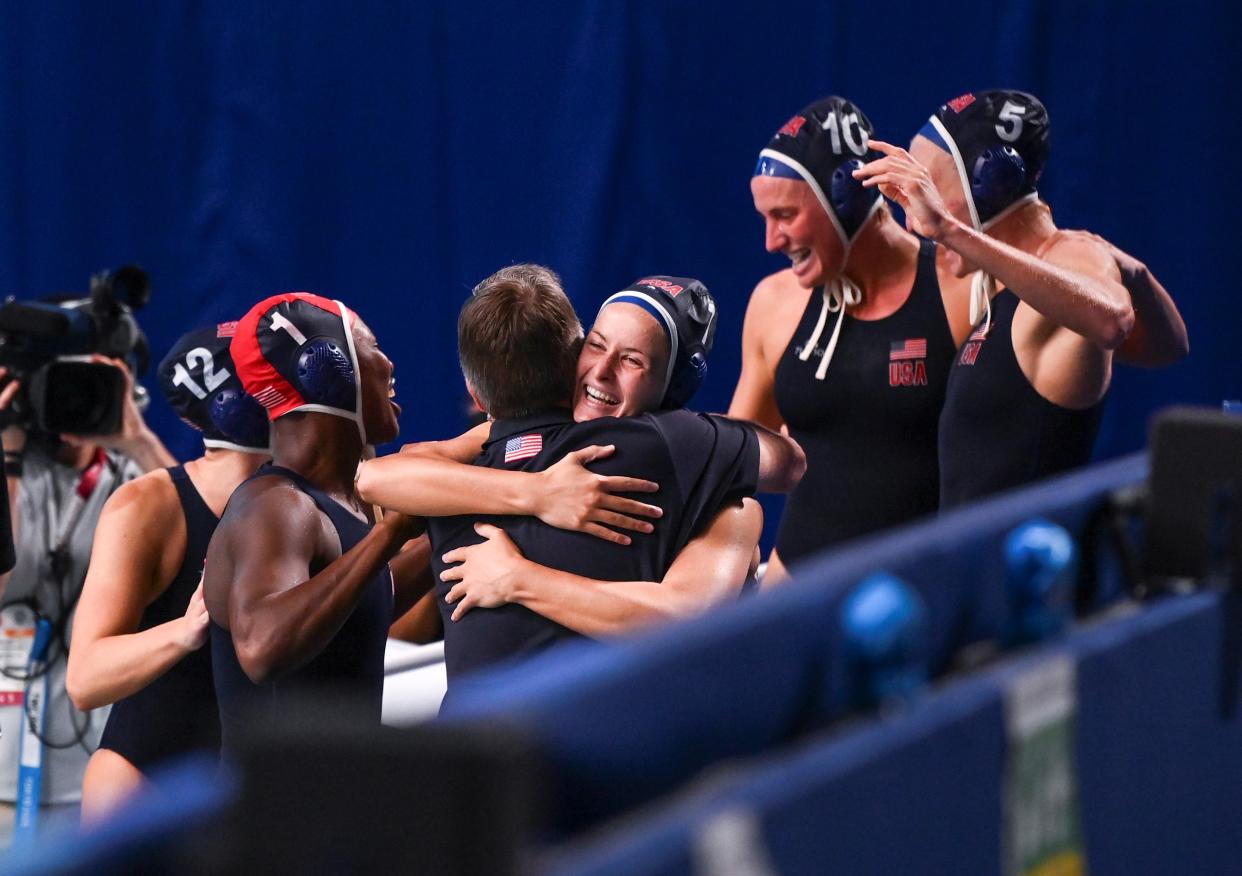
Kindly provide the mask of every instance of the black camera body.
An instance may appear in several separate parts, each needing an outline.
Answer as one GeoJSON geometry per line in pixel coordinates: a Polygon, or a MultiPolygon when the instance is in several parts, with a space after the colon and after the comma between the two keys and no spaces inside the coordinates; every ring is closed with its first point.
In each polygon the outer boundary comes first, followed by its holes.
{"type": "Polygon", "coordinates": [[[140,268],[130,265],[93,275],[88,297],[49,302],[17,300],[11,296],[0,307],[0,364],[8,368],[12,377],[22,381],[22,389],[11,405],[4,420],[30,430],[51,434],[106,435],[120,431],[125,399],[125,375],[113,365],[89,360],[92,353],[128,361],[136,377],[148,368],[149,343],[132,314],[149,300],[148,277],[140,268]]]}

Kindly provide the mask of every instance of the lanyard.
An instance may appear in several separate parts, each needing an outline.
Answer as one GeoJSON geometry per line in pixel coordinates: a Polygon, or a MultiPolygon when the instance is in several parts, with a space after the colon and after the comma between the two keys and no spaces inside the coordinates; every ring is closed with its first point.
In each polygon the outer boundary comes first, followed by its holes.
{"type": "Polygon", "coordinates": [[[54,539],[49,539],[49,558],[59,585],[63,587],[63,579],[68,571],[68,544],[85,510],[86,506],[98,485],[105,467],[110,463],[103,448],[97,448],[91,462],[82,472],[74,489],[60,515],[56,514],[56,490],[49,490],[47,497],[48,511],[47,521],[50,529],[53,521],[59,517],[59,525],[54,528],[56,534],[54,539]]]}

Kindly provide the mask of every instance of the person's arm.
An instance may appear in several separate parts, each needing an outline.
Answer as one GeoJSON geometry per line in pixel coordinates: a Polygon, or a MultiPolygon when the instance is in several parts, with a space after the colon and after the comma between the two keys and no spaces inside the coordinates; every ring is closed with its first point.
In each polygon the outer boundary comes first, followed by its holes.
{"type": "Polygon", "coordinates": [[[394,617],[400,617],[425,596],[434,587],[434,578],[430,563],[431,555],[430,539],[424,534],[406,542],[399,551],[389,562],[394,588],[394,617]]]}
{"type": "Polygon", "coordinates": [[[1136,316],[1134,328],[1121,346],[1114,352],[1118,361],[1133,366],[1156,368],[1171,365],[1188,355],[1189,349],[1187,329],[1172,297],[1144,263],[1098,235],[1081,231],[1108,250],[1120,272],[1122,282],[1129,294],[1136,316]]]}
{"type": "Polygon", "coordinates": [[[774,433],[758,423],[748,423],[754,430],[759,443],[759,471],[757,487],[758,492],[787,493],[795,488],[805,473],[807,466],[806,456],[801,446],[786,433],[774,433]]]}
{"type": "Polygon", "coordinates": [[[416,644],[428,644],[443,639],[444,635],[441,616],[436,601],[435,592],[428,592],[407,611],[395,620],[389,630],[389,637],[416,644]]]}
{"type": "Polygon", "coordinates": [[[209,548],[204,581],[207,603],[213,619],[230,630],[240,666],[251,680],[259,685],[302,666],[325,648],[350,615],[373,575],[410,539],[422,534],[417,520],[391,512],[350,550],[331,558],[316,575],[310,576],[311,563],[331,557],[339,548],[325,518],[306,494],[279,478],[261,478],[243,485],[234,496],[209,548]]]}
{"type": "Polygon", "coordinates": [[[171,520],[182,520],[176,493],[166,473],[152,473],[120,487],[105,503],[95,531],[90,563],[76,610],[65,685],[75,707],[84,711],[113,703],[144,688],[205,642],[209,628],[199,585],[183,616],[139,632],[138,628],[144,609],[161,594],[177,570],[171,554],[185,544],[184,522],[178,534],[169,532],[171,520]]]}
{"type": "Polygon", "coordinates": [[[911,230],[955,251],[1009,288],[1026,304],[1055,325],[1079,335],[1102,350],[1115,350],[1124,342],[1135,322],[1134,308],[1115,268],[1110,274],[1076,270],[1072,263],[1058,263],[1024,252],[970,227],[951,215],[927,170],[904,149],[872,139],[868,145],[886,155],[853,172],[867,187],[879,186],[884,195],[904,207],[911,230]]]}
{"type": "Polygon", "coordinates": [[[729,417],[757,423],[771,430],[780,431],[784,424],[775,400],[775,378],[777,362],[767,355],[768,337],[772,330],[774,286],[776,281],[768,277],[756,287],[748,304],[743,326],[741,371],[728,412],[729,417]]]}
{"type": "Polygon", "coordinates": [[[698,614],[738,594],[749,573],[762,528],[762,509],[754,499],[743,499],[718,512],[707,528],[685,546],[661,581],[601,581],[542,566],[525,559],[501,528],[477,523],[476,529],[486,541],[450,552],[443,557],[445,563],[461,563],[441,573],[443,581],[456,581],[445,600],[455,606],[452,618],[455,622],[473,608],[492,608],[513,602],[586,636],[603,637],[698,614]]]}
{"type": "Polygon", "coordinates": [[[507,471],[465,464],[430,450],[400,453],[361,463],[356,481],[359,495],[367,502],[407,514],[426,517],[471,514],[531,515],[554,527],[584,532],[619,544],[630,544],[630,537],[606,527],[613,526],[640,532],[651,532],[652,524],[635,516],[658,517],[663,513],[659,507],[614,494],[622,492],[656,492],[658,485],[642,479],[592,474],[585,465],[612,454],[614,446],[591,446],[570,453],[542,472],[507,471]]]}
{"type": "Polygon", "coordinates": [[[487,421],[477,425],[461,435],[446,440],[418,442],[404,445],[398,452],[409,455],[428,455],[463,463],[469,463],[481,453],[486,442],[490,436],[491,422],[487,421]]]}

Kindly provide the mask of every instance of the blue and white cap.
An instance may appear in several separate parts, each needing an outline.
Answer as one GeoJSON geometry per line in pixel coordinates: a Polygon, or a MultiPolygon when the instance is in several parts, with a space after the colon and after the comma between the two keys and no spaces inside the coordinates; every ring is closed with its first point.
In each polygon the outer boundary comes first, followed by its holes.
{"type": "Polygon", "coordinates": [[[708,355],[713,345],[716,326],[716,307],[713,297],[704,284],[696,279],[661,275],[651,275],[638,280],[606,299],[599,311],[614,303],[626,303],[638,306],[648,312],[662,328],[669,342],[670,352],[664,383],[663,408],[678,408],[684,406],[699,388],[706,376],[708,355]]]}

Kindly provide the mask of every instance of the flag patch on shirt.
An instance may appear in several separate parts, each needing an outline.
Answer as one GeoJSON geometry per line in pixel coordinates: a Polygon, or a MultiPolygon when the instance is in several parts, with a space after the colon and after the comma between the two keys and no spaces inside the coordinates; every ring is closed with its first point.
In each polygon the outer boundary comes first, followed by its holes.
{"type": "Polygon", "coordinates": [[[890,361],[927,358],[927,342],[925,337],[894,342],[890,343],[890,361]]]}
{"type": "Polygon", "coordinates": [[[505,443],[504,464],[533,457],[540,453],[542,449],[542,434],[529,434],[518,437],[511,438],[505,443]]]}
{"type": "Polygon", "coordinates": [[[927,344],[926,338],[914,338],[890,342],[889,366],[889,387],[915,387],[928,385],[926,368],[927,344]]]}

